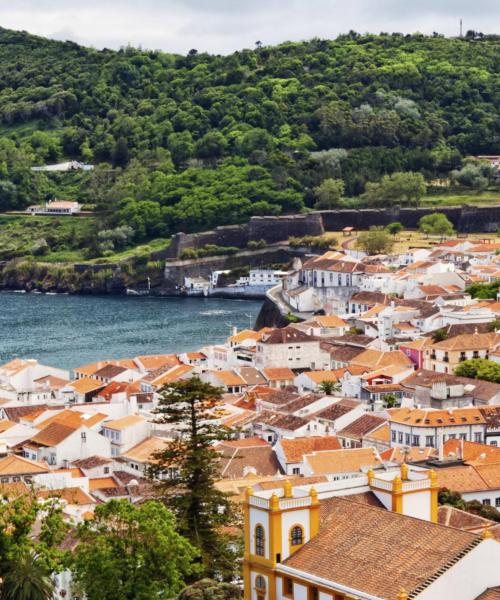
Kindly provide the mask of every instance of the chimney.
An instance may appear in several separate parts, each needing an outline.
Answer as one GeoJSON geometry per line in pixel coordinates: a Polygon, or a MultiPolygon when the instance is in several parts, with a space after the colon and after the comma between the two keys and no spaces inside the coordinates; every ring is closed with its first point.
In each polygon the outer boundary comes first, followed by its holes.
{"type": "Polygon", "coordinates": [[[444,459],[444,454],[443,437],[442,433],[438,433],[437,436],[437,440],[439,455],[439,461],[443,461],[444,459]]]}
{"type": "Polygon", "coordinates": [[[233,326],[232,329],[232,336],[235,336],[238,332],[238,330],[236,326],[233,326]]]}

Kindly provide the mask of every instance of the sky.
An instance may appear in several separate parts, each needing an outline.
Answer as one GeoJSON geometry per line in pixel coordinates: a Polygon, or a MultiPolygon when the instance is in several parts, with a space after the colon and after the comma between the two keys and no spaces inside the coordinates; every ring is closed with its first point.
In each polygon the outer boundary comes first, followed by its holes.
{"type": "Polygon", "coordinates": [[[295,41],[306,40],[316,37],[333,38],[352,29],[362,33],[379,31],[411,33],[417,31],[430,34],[434,31],[448,35],[458,35],[459,19],[463,18],[464,32],[470,29],[487,33],[500,33],[500,0],[209,0],[0,0],[0,27],[22,30],[60,40],[69,40],[98,48],[118,48],[127,44],[185,54],[192,48],[213,53],[226,54],[242,48],[253,48],[258,40],[267,46],[289,40],[295,41]]]}

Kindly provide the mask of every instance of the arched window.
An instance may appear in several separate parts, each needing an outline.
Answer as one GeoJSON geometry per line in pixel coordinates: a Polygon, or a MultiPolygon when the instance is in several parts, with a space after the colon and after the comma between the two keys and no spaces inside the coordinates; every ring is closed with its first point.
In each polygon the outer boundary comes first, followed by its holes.
{"type": "Polygon", "coordinates": [[[255,526],[255,554],[259,556],[265,556],[265,535],[264,528],[260,525],[255,526]]]}
{"type": "Polygon", "coordinates": [[[291,531],[291,545],[293,546],[302,545],[303,543],[303,531],[302,527],[298,526],[294,526],[291,531]]]}
{"type": "Polygon", "coordinates": [[[266,587],[266,583],[265,578],[261,575],[257,575],[255,579],[255,588],[260,592],[265,592],[266,587]]]}

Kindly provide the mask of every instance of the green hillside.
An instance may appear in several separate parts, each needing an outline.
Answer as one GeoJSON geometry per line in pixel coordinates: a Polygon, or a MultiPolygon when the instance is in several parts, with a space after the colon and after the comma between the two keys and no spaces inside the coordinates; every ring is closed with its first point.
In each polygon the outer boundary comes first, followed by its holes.
{"type": "MultiPolygon", "coordinates": [[[[22,208],[30,203],[63,194],[96,206],[101,227],[107,230],[126,224],[132,228],[135,242],[169,235],[176,230],[193,231],[247,220],[251,215],[296,212],[313,206],[317,198],[313,190],[326,179],[342,179],[346,198],[362,195],[366,184],[394,172],[419,172],[428,180],[447,178],[451,170],[460,168],[467,155],[500,154],[500,51],[499,37],[457,39],[411,35],[344,35],[332,41],[321,40],[244,50],[225,57],[191,52],[186,56],[128,48],[118,51],[89,49],[70,42],[51,41],[25,33],[0,29],[0,211],[22,208]],[[94,163],[98,167],[90,174],[51,176],[31,172],[28,167],[70,158],[94,163]]],[[[462,183],[485,190],[491,183],[486,173],[476,173],[474,182],[469,184],[465,173],[462,183]]],[[[368,204],[376,197],[369,193],[364,198],[368,204]]]]}

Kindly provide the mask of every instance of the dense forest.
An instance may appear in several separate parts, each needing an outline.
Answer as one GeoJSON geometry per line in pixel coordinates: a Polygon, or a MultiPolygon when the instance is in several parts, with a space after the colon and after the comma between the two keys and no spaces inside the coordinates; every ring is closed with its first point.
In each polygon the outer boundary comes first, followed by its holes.
{"type": "MultiPolygon", "coordinates": [[[[386,181],[377,200],[381,205],[391,184],[389,174],[419,173],[429,181],[455,173],[455,179],[485,187],[489,175],[464,161],[469,155],[500,154],[500,37],[469,35],[463,39],[396,34],[362,35],[351,32],[332,41],[318,39],[266,48],[258,41],[255,48],[223,57],[199,53],[194,49],[184,56],[127,47],[119,51],[87,49],[71,42],[51,41],[25,33],[0,29],[0,211],[18,209],[63,193],[95,206],[107,231],[126,224],[133,228],[136,241],[179,231],[193,231],[246,220],[252,215],[297,212],[316,205],[331,205],[341,197],[377,198],[373,182],[386,181]],[[32,172],[29,167],[73,158],[97,165],[92,173],[75,175],[73,179],[32,172]]],[[[419,189],[420,181],[411,181],[412,189],[419,189]]]]}

